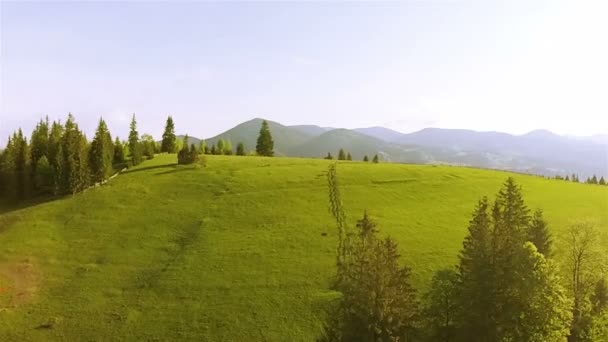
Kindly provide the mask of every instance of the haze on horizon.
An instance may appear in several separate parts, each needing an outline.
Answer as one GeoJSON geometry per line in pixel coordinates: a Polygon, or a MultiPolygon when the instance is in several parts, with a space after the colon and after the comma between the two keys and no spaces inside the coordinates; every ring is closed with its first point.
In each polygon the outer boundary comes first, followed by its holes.
{"type": "Polygon", "coordinates": [[[21,126],[27,133],[42,116],[64,120],[70,111],[90,137],[102,115],[113,133],[126,139],[130,115],[136,112],[140,133],[150,133],[159,138],[168,113],[175,117],[177,132],[199,137],[209,137],[257,116],[287,124],[309,124],[347,128],[382,126],[407,133],[427,127],[458,128],[519,134],[540,128],[566,135],[608,134],[608,43],[608,3],[600,1],[533,3],[521,1],[488,4],[474,1],[409,1],[401,3],[273,3],[111,2],[101,3],[0,2],[0,141],[3,146],[9,134],[21,126]]]}

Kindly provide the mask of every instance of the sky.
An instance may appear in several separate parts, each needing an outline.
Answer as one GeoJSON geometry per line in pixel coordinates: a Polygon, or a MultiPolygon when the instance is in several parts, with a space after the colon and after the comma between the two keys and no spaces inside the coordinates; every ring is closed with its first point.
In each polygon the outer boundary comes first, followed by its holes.
{"type": "Polygon", "coordinates": [[[114,134],[127,138],[130,117],[135,112],[140,132],[161,136],[167,115],[173,115],[177,132],[207,138],[257,116],[286,124],[309,124],[347,128],[383,126],[407,133],[427,127],[461,128],[522,134],[535,129],[546,129],[566,135],[608,134],[608,1],[477,1],[424,0],[396,2],[139,2],[0,2],[0,143],[4,144],[9,134],[21,126],[28,134],[39,119],[45,116],[64,121],[70,111],[89,137],[102,116],[114,134]]]}

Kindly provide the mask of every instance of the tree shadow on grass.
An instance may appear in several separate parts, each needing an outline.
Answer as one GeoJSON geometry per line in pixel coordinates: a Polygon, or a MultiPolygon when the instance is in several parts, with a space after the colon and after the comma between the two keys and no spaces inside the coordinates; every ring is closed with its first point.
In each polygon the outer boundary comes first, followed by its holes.
{"type": "Polygon", "coordinates": [[[168,164],[159,165],[144,167],[132,169],[129,169],[121,173],[124,174],[134,173],[138,172],[147,171],[158,169],[169,168],[174,168],[179,164],[175,163],[172,163],[168,164]]]}
{"type": "Polygon", "coordinates": [[[0,199],[0,214],[4,214],[34,206],[60,199],[65,196],[45,196],[43,197],[39,197],[18,201],[13,201],[5,199],[0,199]]]}
{"type": "Polygon", "coordinates": [[[177,163],[173,168],[173,169],[162,172],[160,172],[153,175],[158,176],[170,174],[181,172],[190,171],[194,171],[199,169],[198,167],[194,166],[187,166],[177,167],[177,163]]]}

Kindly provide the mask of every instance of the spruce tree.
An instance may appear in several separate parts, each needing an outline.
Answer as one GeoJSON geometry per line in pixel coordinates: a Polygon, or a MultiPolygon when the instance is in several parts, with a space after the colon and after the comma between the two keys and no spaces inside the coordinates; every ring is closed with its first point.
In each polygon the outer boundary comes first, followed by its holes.
{"type": "Polygon", "coordinates": [[[363,159],[364,162],[368,162],[369,160],[368,156],[366,154],[363,159]]]}
{"type": "Polygon", "coordinates": [[[72,114],[70,112],[64,128],[64,133],[61,140],[58,162],[60,171],[58,187],[59,192],[63,194],[75,193],[84,190],[89,184],[88,145],[85,137],[79,129],[72,114]]]}
{"type": "Polygon", "coordinates": [[[153,159],[155,154],[156,148],[156,142],[155,142],[153,137],[149,134],[143,134],[141,137],[141,141],[142,155],[146,157],[148,159],[153,159]]]}
{"type": "Polygon", "coordinates": [[[379,163],[379,158],[377,154],[373,157],[373,158],[372,162],[375,163],[379,163]]]}
{"type": "Polygon", "coordinates": [[[261,127],[257,141],[256,148],[257,155],[271,157],[274,155],[274,144],[268,124],[266,120],[264,120],[261,127]]]}
{"type": "Polygon", "coordinates": [[[168,116],[164,132],[162,138],[161,148],[161,152],[172,153],[177,152],[176,147],[177,147],[176,142],[175,128],[172,116],[168,116]]]}
{"type": "Polygon", "coordinates": [[[350,153],[351,152],[347,153],[346,160],[352,161],[352,157],[350,153]]]}
{"type": "Polygon", "coordinates": [[[216,155],[217,153],[217,149],[215,144],[212,144],[212,146],[210,150],[210,154],[212,155],[216,155]]]}
{"type": "Polygon", "coordinates": [[[94,138],[91,143],[89,154],[89,160],[91,179],[94,183],[99,183],[110,177],[113,171],[114,149],[110,133],[104,120],[100,119],[94,138]]]}
{"type": "Polygon", "coordinates": [[[534,214],[528,230],[528,241],[532,242],[535,246],[538,252],[542,254],[546,257],[550,257],[552,252],[552,246],[551,235],[548,228],[547,224],[543,217],[543,213],[541,209],[537,209],[534,214]]]}
{"type": "Polygon", "coordinates": [[[594,174],[590,180],[589,183],[592,184],[598,184],[598,181],[596,175],[594,174]]]}
{"type": "Polygon", "coordinates": [[[54,190],[54,181],[55,179],[54,170],[50,164],[46,156],[41,156],[43,157],[39,158],[36,164],[36,173],[34,179],[35,186],[39,194],[52,194],[54,190]]]}
{"type": "Polygon", "coordinates": [[[60,170],[59,155],[61,144],[62,136],[63,138],[64,128],[59,121],[54,121],[51,126],[51,128],[48,143],[48,155],[49,163],[53,171],[54,178],[53,185],[53,191],[54,193],[58,192],[58,188],[62,171],[60,170]]]}
{"type": "Polygon", "coordinates": [[[346,160],[346,156],[344,151],[345,150],[341,149],[340,148],[338,156],[338,160],[346,160]]]}
{"type": "Polygon", "coordinates": [[[138,165],[141,161],[142,156],[141,147],[139,140],[139,134],[137,130],[137,123],[135,118],[135,114],[133,114],[132,119],[130,124],[129,143],[129,149],[131,158],[131,162],[133,166],[138,165]]]}
{"type": "MultiPolygon", "coordinates": [[[[35,178],[37,166],[39,160],[43,157],[47,157],[47,164],[48,162],[48,157],[50,126],[48,117],[46,117],[46,120],[41,120],[36,126],[36,127],[32,133],[30,141],[30,150],[31,167],[30,169],[32,182],[35,178]]],[[[34,185],[33,190],[37,193],[43,192],[36,185],[35,180],[33,183],[34,185]]],[[[47,192],[49,188],[45,188],[45,192],[47,192]]]]}
{"type": "Polygon", "coordinates": [[[331,160],[333,159],[333,157],[329,151],[327,155],[324,159],[331,160]]]}
{"type": "Polygon", "coordinates": [[[600,179],[598,184],[601,185],[606,185],[606,182],[603,176],[600,178],[600,179]]]}
{"type": "Polygon", "coordinates": [[[236,151],[236,155],[240,156],[244,156],[245,154],[245,148],[243,143],[241,142],[240,141],[237,145],[236,151]]]}
{"type": "Polygon", "coordinates": [[[117,136],[114,143],[114,147],[113,164],[117,164],[119,165],[124,163],[125,161],[125,157],[124,148],[123,144],[117,136]]]}

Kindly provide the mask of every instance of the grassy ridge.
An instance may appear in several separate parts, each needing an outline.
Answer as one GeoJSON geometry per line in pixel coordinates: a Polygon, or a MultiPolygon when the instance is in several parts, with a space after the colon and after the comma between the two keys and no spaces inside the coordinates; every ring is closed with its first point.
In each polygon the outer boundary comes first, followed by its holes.
{"type": "MultiPolygon", "coordinates": [[[[209,156],[207,169],[175,166],[176,155],[163,155],[119,176],[105,186],[71,197],[0,215],[0,291],[0,340],[172,340],[179,339],[225,341],[307,341],[314,340],[321,328],[324,304],[336,295],[326,289],[334,271],[335,229],[328,210],[325,172],[330,161],[305,159],[209,156]]],[[[338,167],[343,197],[349,220],[353,222],[367,209],[378,223],[382,233],[391,235],[398,241],[405,261],[414,268],[415,284],[424,289],[435,270],[455,263],[472,209],[481,195],[493,196],[508,174],[502,172],[450,167],[343,162],[338,167]]],[[[524,195],[530,208],[542,206],[557,240],[571,221],[591,218],[603,232],[608,231],[608,188],[517,175],[516,179],[524,188],[524,195]]]]}

